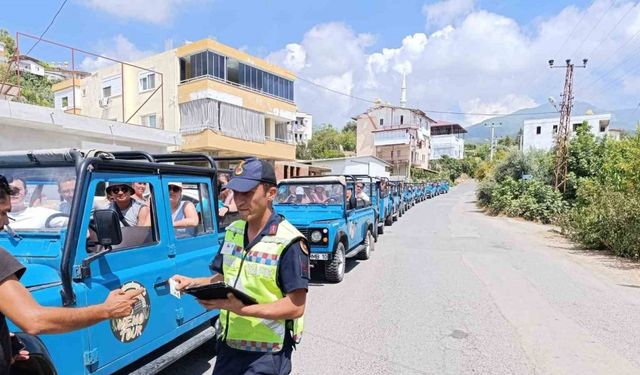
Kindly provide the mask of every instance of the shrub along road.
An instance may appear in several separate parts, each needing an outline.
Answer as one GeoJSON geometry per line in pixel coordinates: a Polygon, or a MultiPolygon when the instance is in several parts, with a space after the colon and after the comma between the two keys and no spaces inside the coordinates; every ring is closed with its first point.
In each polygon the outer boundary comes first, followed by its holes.
{"type": "MultiPolygon", "coordinates": [[[[452,189],[450,193],[419,204],[408,212],[381,237],[370,260],[349,262],[344,282],[337,284],[327,284],[315,279],[310,289],[303,342],[294,354],[294,374],[546,374],[640,374],[640,325],[636,323],[640,312],[640,280],[638,265],[615,258],[576,250],[547,226],[507,218],[486,216],[475,207],[474,182],[467,182],[452,189]]],[[[209,350],[200,348],[162,373],[210,373],[213,361],[209,350]]]]}

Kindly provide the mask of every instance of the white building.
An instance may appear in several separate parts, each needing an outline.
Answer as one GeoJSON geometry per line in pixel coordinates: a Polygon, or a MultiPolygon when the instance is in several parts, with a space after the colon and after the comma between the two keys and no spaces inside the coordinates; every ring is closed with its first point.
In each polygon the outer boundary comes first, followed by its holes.
{"type": "MultiPolygon", "coordinates": [[[[537,119],[525,120],[523,127],[522,149],[526,151],[530,149],[547,150],[551,150],[555,145],[560,120],[557,118],[537,119]]],[[[570,137],[574,136],[577,129],[584,121],[588,122],[591,131],[597,138],[608,134],[611,117],[611,114],[600,114],[598,115],[592,115],[572,116],[570,123],[570,137]]]]}
{"type": "Polygon", "coordinates": [[[152,153],[163,153],[171,150],[180,143],[180,133],[150,128],[118,122],[73,115],[61,110],[4,100],[0,100],[0,128],[2,132],[0,139],[0,150],[9,151],[32,149],[74,148],[83,149],[97,149],[105,151],[117,151],[140,150],[152,153]]]}
{"type": "Polygon", "coordinates": [[[291,133],[296,144],[307,144],[312,137],[312,125],[313,127],[312,119],[312,115],[306,113],[300,112],[296,112],[296,119],[291,125],[291,133]]]}
{"type": "Polygon", "coordinates": [[[27,72],[36,75],[44,77],[45,75],[45,69],[41,62],[34,58],[24,55],[19,57],[19,63],[17,69],[22,73],[27,72]]]}
{"type": "Polygon", "coordinates": [[[447,156],[456,159],[464,159],[464,134],[468,132],[463,127],[458,124],[442,121],[438,121],[431,126],[431,159],[435,160],[439,159],[443,156],[447,156]]]}
{"type": "Polygon", "coordinates": [[[392,166],[391,164],[381,159],[374,156],[357,156],[355,157],[351,157],[324,159],[319,159],[300,162],[317,167],[326,168],[330,170],[329,174],[347,174],[356,175],[360,174],[369,175],[373,177],[389,177],[392,166]]]}

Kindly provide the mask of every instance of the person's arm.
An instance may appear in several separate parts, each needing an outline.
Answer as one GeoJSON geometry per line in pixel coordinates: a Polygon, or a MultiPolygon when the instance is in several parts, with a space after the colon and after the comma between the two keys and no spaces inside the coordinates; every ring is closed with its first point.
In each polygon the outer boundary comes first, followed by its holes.
{"type": "Polygon", "coordinates": [[[173,227],[194,227],[198,226],[199,222],[198,214],[193,203],[189,202],[186,202],[184,208],[184,218],[173,223],[173,227]]]}
{"type": "Polygon", "coordinates": [[[211,276],[192,278],[187,276],[177,275],[170,277],[177,282],[176,290],[180,291],[184,289],[201,285],[205,285],[210,284],[216,282],[224,281],[223,274],[217,273],[211,276]]]}
{"type": "Polygon", "coordinates": [[[138,214],[138,217],[137,226],[144,226],[146,227],[151,226],[150,207],[145,205],[140,210],[138,214]]]}
{"type": "Polygon", "coordinates": [[[272,320],[286,320],[299,318],[304,314],[307,290],[303,289],[299,289],[289,293],[283,298],[271,303],[250,305],[245,305],[231,293],[227,294],[227,299],[206,300],[198,300],[199,303],[208,310],[215,309],[224,309],[240,315],[272,320]]]}
{"type": "Polygon", "coordinates": [[[15,276],[11,276],[0,282],[0,311],[26,333],[33,335],[37,335],[45,333],[61,333],[83,328],[97,323],[103,320],[128,316],[132,311],[132,305],[137,301],[136,297],[145,290],[123,292],[118,289],[111,292],[104,303],[87,307],[75,308],[43,307],[34,300],[31,294],[18,280],[15,276]]]}

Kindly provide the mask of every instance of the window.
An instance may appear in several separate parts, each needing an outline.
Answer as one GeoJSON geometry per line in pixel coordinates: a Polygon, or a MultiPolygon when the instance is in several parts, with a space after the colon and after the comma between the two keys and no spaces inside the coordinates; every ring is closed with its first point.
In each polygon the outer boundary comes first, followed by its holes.
{"type": "Polygon", "coordinates": [[[122,83],[120,75],[107,78],[102,81],[102,97],[107,98],[115,96],[118,96],[122,94],[122,83]]]}
{"type": "Polygon", "coordinates": [[[403,124],[404,117],[402,114],[400,117],[400,124],[403,124]]]}
{"type": "Polygon", "coordinates": [[[69,103],[69,99],[66,95],[64,98],[63,96],[61,100],[62,104],[62,108],[64,109],[68,108],[69,103]]]}
{"type": "Polygon", "coordinates": [[[581,124],[582,123],[574,123],[573,125],[572,123],[572,128],[573,132],[576,132],[578,128],[581,124]]]}
{"type": "Polygon", "coordinates": [[[606,132],[607,129],[609,125],[609,120],[600,120],[599,123],[599,129],[601,133],[606,132]]]}
{"type": "Polygon", "coordinates": [[[169,181],[166,186],[168,193],[171,212],[171,222],[173,223],[175,236],[180,239],[189,238],[198,236],[213,232],[213,214],[211,208],[211,203],[209,197],[209,186],[205,183],[179,182],[173,182],[169,181]]]}
{"type": "Polygon", "coordinates": [[[541,126],[537,126],[536,129],[536,134],[539,134],[537,135],[541,134],[541,126]]]}
{"type": "Polygon", "coordinates": [[[558,131],[558,125],[553,125],[553,132],[555,135],[558,131]]]}
{"type": "Polygon", "coordinates": [[[227,81],[240,84],[240,76],[239,78],[240,70],[239,72],[240,66],[238,60],[230,58],[227,58],[227,62],[226,77],[227,81]]]}
{"type": "Polygon", "coordinates": [[[155,73],[153,73],[145,72],[140,75],[139,80],[139,91],[141,92],[153,89],[156,87],[155,84],[155,73]]]}
{"type": "Polygon", "coordinates": [[[384,121],[381,117],[381,119],[379,119],[379,125],[382,126],[384,125],[384,121]]]}
{"type": "Polygon", "coordinates": [[[141,119],[142,125],[152,128],[156,128],[157,126],[157,115],[155,114],[149,114],[147,115],[141,116],[141,119]]]}
{"type": "MultiPolygon", "coordinates": [[[[117,251],[135,248],[159,242],[159,237],[157,229],[157,207],[154,200],[153,186],[149,185],[147,190],[149,194],[140,199],[136,198],[132,187],[134,182],[145,183],[137,181],[119,181],[98,182],[94,196],[89,199],[94,211],[99,210],[111,210],[116,212],[119,218],[122,234],[122,243],[113,246],[113,251],[117,251]]],[[[97,252],[102,250],[101,246],[97,244],[97,233],[89,226],[89,235],[87,239],[87,252],[97,252]]]]}

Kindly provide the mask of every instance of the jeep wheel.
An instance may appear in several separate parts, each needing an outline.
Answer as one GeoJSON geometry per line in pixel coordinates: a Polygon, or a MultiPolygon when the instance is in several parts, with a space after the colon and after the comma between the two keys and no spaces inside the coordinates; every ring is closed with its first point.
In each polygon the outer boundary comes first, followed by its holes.
{"type": "Polygon", "coordinates": [[[344,278],[345,266],[345,248],[343,243],[339,242],[337,246],[336,250],[331,261],[325,262],[325,279],[330,282],[337,283],[341,282],[344,278]]]}
{"type": "Polygon", "coordinates": [[[384,234],[384,226],[386,225],[387,219],[385,219],[384,223],[381,223],[384,225],[378,225],[377,230],[378,235],[384,234]]]}
{"type": "Polygon", "coordinates": [[[357,258],[357,259],[362,260],[366,260],[370,258],[371,254],[371,252],[375,250],[374,239],[373,235],[371,231],[372,230],[368,230],[363,243],[364,244],[364,248],[358,253],[357,258]]]}
{"type": "Polygon", "coordinates": [[[387,226],[391,226],[394,220],[393,218],[393,214],[391,214],[386,217],[384,225],[385,224],[387,226]]]}

